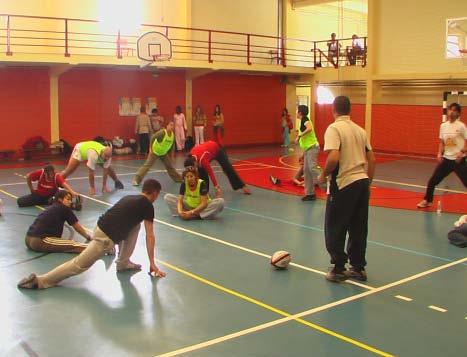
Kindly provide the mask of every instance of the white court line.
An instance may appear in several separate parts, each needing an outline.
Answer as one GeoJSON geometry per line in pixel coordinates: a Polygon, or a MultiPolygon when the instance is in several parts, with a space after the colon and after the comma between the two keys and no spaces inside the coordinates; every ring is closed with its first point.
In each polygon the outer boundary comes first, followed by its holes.
{"type": "Polygon", "coordinates": [[[357,300],[406,283],[448,268],[455,265],[461,264],[467,261],[467,257],[462,259],[422,272],[380,287],[327,304],[293,315],[275,320],[243,330],[213,339],[197,344],[163,354],[158,355],[157,357],[167,357],[174,356],[208,347],[220,343],[269,328],[299,318],[312,315],[325,310],[357,300]]]}
{"type": "MultiPolygon", "coordinates": [[[[175,229],[181,231],[221,244],[240,250],[259,256],[269,259],[272,257],[267,254],[232,243],[201,233],[192,230],[157,219],[154,219],[154,221],[175,229]]],[[[321,275],[326,275],[326,272],[318,270],[295,263],[291,263],[288,265],[292,266],[321,275]]],[[[348,280],[344,282],[350,284],[357,286],[370,290],[374,289],[374,287],[351,280],[348,280]]],[[[110,207],[113,206],[112,204],[86,195],[81,195],[90,200],[106,205],[110,207]]]]}
{"type": "Polygon", "coordinates": [[[396,295],[395,297],[401,300],[407,301],[410,302],[414,300],[411,298],[399,295],[396,295]]]}
{"type": "MultiPolygon", "coordinates": [[[[407,183],[395,181],[386,180],[378,179],[373,179],[373,182],[378,182],[392,184],[402,186],[418,188],[426,189],[426,186],[407,183]]],[[[448,189],[439,188],[435,188],[436,191],[447,192],[465,194],[467,194],[467,191],[463,191],[448,189]]],[[[284,155],[284,156],[279,157],[279,162],[284,165],[293,169],[297,170],[299,167],[288,164],[283,161],[283,158],[288,157],[288,155],[284,155]]],[[[272,167],[285,169],[289,169],[285,167],[275,166],[269,166],[272,167]]],[[[252,161],[247,161],[250,162],[255,163],[252,161]]]]}
{"type": "Polygon", "coordinates": [[[429,308],[436,311],[441,312],[447,312],[448,310],[443,308],[432,305],[428,306],[428,308],[429,308]]]}

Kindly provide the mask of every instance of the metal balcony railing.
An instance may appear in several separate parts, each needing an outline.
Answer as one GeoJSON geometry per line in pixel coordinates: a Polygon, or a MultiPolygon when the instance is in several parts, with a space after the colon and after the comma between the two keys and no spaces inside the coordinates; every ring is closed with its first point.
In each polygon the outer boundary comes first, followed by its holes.
{"type": "Polygon", "coordinates": [[[360,49],[357,53],[352,45],[352,39],[338,39],[338,53],[328,51],[328,41],[314,41],[217,30],[148,24],[141,24],[138,34],[127,34],[117,30],[113,33],[103,30],[102,23],[94,20],[4,14],[0,14],[0,47],[8,57],[18,53],[49,55],[62,55],[66,57],[82,55],[93,56],[110,56],[119,58],[130,57],[137,57],[136,43],[139,35],[149,31],[159,31],[171,39],[173,58],[183,60],[187,59],[214,62],[228,62],[252,64],[264,64],[282,66],[314,67],[338,67],[352,65],[366,66],[367,38],[361,38],[360,49]]]}

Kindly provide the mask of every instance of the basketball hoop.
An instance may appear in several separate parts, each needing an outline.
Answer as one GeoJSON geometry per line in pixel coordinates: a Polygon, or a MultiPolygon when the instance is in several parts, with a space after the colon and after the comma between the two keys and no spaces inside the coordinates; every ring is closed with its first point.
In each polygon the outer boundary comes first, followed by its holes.
{"type": "Polygon", "coordinates": [[[144,34],[138,39],[137,44],[137,53],[140,60],[140,68],[147,67],[154,63],[159,62],[167,61],[171,59],[172,55],[172,45],[170,40],[164,34],[157,32],[149,32],[144,34]]]}

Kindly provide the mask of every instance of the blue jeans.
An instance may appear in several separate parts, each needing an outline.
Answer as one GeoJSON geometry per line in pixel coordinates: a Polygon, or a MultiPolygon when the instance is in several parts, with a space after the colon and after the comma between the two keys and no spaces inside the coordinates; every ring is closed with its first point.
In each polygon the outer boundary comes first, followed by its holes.
{"type": "Polygon", "coordinates": [[[289,131],[288,127],[284,127],[286,128],[283,128],[283,145],[288,146],[289,146],[290,142],[289,131]]]}

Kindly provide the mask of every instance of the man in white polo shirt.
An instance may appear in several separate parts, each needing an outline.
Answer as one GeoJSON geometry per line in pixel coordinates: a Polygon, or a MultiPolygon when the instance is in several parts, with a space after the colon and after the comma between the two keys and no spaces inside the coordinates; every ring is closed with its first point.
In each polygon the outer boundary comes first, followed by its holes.
{"type": "Polygon", "coordinates": [[[326,279],[333,282],[339,282],[351,278],[363,281],[368,280],[365,270],[366,262],[365,258],[368,228],[368,213],[370,190],[370,185],[374,175],[375,165],[375,160],[373,152],[364,129],[352,122],[349,115],[351,107],[349,98],[345,96],[339,96],[334,99],[333,107],[334,123],[330,124],[325,133],[325,140],[324,151],[328,153],[325,167],[318,181],[323,184],[330,175],[325,220],[325,234],[326,248],[330,255],[333,268],[327,275],[326,279]],[[351,265],[350,271],[345,270],[348,259],[351,265]],[[346,235],[348,234],[347,252],[345,252],[346,235]]]}
{"type": "Polygon", "coordinates": [[[465,124],[459,120],[461,111],[461,106],[457,103],[451,103],[448,109],[448,121],[441,124],[440,128],[439,139],[440,139],[437,158],[439,162],[427,185],[426,192],[424,199],[416,207],[421,208],[431,207],[433,201],[434,189],[444,178],[454,171],[461,180],[466,188],[467,186],[467,165],[465,157],[467,150],[467,132],[465,124]]]}

